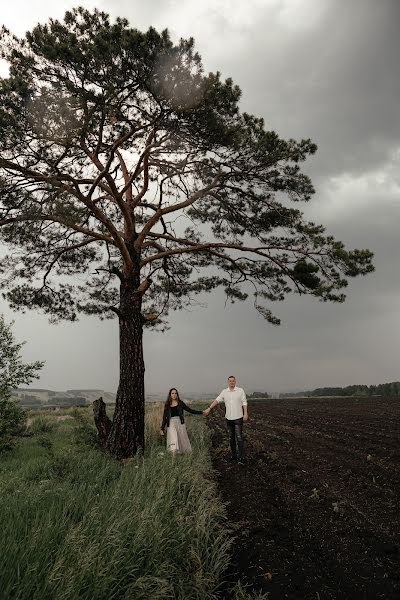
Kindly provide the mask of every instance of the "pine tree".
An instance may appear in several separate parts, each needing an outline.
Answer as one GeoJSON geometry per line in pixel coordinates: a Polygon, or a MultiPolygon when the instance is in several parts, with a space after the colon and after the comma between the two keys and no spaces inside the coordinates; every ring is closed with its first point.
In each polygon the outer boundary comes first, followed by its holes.
{"type": "Polygon", "coordinates": [[[0,81],[0,239],[12,249],[1,267],[7,300],[13,309],[36,308],[48,313],[52,319],[76,319],[79,313],[118,318],[120,335],[120,377],[115,414],[107,442],[108,450],[117,457],[131,456],[144,446],[144,369],[142,335],[144,325],[163,327],[169,310],[186,307],[200,293],[221,286],[230,300],[244,300],[252,294],[255,308],[273,325],[280,321],[270,310],[269,302],[282,300],[292,291],[342,303],[347,278],[372,271],[372,254],[367,250],[347,250],[341,242],[325,234],[323,226],[307,222],[296,205],[311,198],[314,188],[299,166],[317,147],[309,140],[282,140],[275,132],[266,130],[263,120],[239,110],[240,90],[230,79],[222,80],[219,73],[205,74],[192,38],[173,44],[167,31],[159,33],[152,28],[144,33],[130,27],[124,18],[111,23],[108,14],[78,8],[66,13],[63,23],[53,19],[19,39],[2,30],[2,55],[10,65],[9,77],[0,81]]]}

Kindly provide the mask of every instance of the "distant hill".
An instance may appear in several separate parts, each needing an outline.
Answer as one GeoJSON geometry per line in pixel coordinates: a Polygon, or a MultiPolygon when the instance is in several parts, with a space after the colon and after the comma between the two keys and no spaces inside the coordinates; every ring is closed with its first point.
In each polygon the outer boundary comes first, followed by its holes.
{"type": "Polygon", "coordinates": [[[25,392],[29,393],[38,392],[51,392],[51,390],[38,388],[19,388],[13,391],[18,392],[25,392]]]}
{"type": "Polygon", "coordinates": [[[22,405],[31,406],[49,406],[53,405],[58,406],[66,406],[83,405],[91,403],[96,399],[101,396],[106,403],[111,403],[115,402],[116,394],[112,392],[107,392],[100,389],[78,389],[63,391],[57,391],[39,388],[19,388],[12,391],[12,398],[22,405]]]}
{"type": "Polygon", "coordinates": [[[69,393],[73,394],[85,392],[90,393],[103,393],[104,391],[100,389],[74,389],[70,390],[67,390],[67,393],[69,393]]]}

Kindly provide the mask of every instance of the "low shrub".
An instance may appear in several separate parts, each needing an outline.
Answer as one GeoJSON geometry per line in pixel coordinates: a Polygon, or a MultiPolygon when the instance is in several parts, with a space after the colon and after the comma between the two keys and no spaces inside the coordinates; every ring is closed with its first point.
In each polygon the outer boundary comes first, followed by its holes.
{"type": "Polygon", "coordinates": [[[36,435],[39,434],[47,434],[52,432],[57,428],[57,422],[53,418],[42,415],[33,418],[33,420],[30,426],[31,431],[36,435]]]}
{"type": "Polygon", "coordinates": [[[12,400],[7,398],[0,399],[0,438],[10,437],[18,434],[24,430],[26,421],[26,414],[23,408],[18,405],[12,400]]]}

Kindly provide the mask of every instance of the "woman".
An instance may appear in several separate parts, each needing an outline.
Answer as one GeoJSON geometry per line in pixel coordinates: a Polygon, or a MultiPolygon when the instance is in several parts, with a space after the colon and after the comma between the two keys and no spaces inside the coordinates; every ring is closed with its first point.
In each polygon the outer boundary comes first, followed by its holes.
{"type": "Polygon", "coordinates": [[[190,453],[192,449],[187,433],[184,421],[184,411],[194,414],[203,414],[203,411],[195,410],[189,407],[179,398],[179,394],[176,388],[171,388],[168,394],[164,409],[163,418],[161,426],[161,435],[164,435],[166,428],[167,432],[167,450],[174,454],[179,453],[190,453]]]}

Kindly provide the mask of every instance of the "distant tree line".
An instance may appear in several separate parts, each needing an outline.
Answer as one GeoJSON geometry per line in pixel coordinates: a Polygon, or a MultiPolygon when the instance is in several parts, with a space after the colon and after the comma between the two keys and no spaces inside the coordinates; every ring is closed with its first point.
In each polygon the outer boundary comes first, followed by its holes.
{"type": "Polygon", "coordinates": [[[24,394],[22,394],[20,398],[18,400],[20,404],[25,405],[36,405],[40,406],[41,404],[41,399],[38,397],[34,395],[24,394]]]}
{"type": "Polygon", "coordinates": [[[368,386],[366,385],[352,385],[345,387],[331,387],[317,388],[311,391],[306,391],[294,393],[281,393],[279,397],[304,397],[327,396],[340,396],[349,397],[360,396],[364,397],[379,396],[400,396],[400,381],[368,386]]]}
{"type": "Polygon", "coordinates": [[[252,393],[247,395],[248,398],[268,398],[271,396],[266,392],[254,392],[252,393]]]}
{"type": "Polygon", "coordinates": [[[55,406],[55,405],[60,406],[84,406],[88,403],[87,402],[85,397],[78,396],[76,397],[57,397],[53,399],[52,398],[51,404],[55,406]]]}

